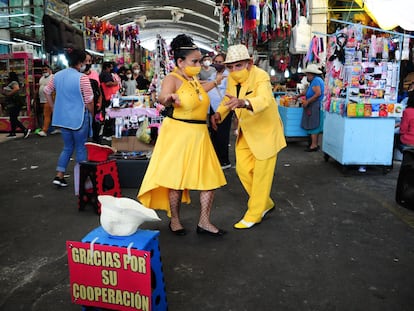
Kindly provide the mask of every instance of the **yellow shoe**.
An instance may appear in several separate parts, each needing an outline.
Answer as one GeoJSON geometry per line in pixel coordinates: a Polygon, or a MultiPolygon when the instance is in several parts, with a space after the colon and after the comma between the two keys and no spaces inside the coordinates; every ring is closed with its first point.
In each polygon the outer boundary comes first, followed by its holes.
{"type": "Polygon", "coordinates": [[[248,229],[254,226],[257,223],[252,222],[248,222],[243,219],[238,222],[239,223],[234,224],[234,228],[237,229],[248,229]]]}

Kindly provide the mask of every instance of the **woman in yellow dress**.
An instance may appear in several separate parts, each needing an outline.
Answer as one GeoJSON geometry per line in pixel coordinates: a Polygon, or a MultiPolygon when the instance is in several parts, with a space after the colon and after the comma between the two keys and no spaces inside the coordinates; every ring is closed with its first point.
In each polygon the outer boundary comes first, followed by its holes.
{"type": "Polygon", "coordinates": [[[226,232],[218,228],[210,222],[210,214],[214,196],[214,190],[226,184],[226,180],[210,139],[207,124],[207,120],[209,105],[209,98],[207,92],[221,82],[222,76],[220,75],[213,81],[201,84],[196,78],[201,68],[200,60],[202,55],[190,36],[182,34],[173,39],[171,46],[176,66],[175,70],[164,78],[158,100],[165,107],[173,107],[172,116],[164,119],[151,159],[138,194],[137,199],[146,207],[167,211],[168,216],[171,217],[169,227],[172,232],[177,235],[185,235],[187,232],[181,223],[179,215],[181,202],[190,203],[189,190],[200,190],[200,216],[197,227],[197,233],[217,236],[221,236],[226,232]]]}

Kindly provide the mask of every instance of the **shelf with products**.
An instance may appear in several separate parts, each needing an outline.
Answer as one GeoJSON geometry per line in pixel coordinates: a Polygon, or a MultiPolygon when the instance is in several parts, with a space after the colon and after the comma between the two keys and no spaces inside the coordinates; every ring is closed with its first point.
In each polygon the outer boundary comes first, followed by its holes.
{"type": "Polygon", "coordinates": [[[112,140],[112,146],[118,150],[127,151],[135,151],[152,150],[155,141],[158,135],[158,129],[162,122],[163,118],[156,108],[150,108],[150,99],[148,95],[141,94],[133,96],[119,96],[111,99],[111,106],[106,109],[106,115],[110,118],[115,120],[115,131],[112,140]]]}
{"type": "MultiPolygon", "coordinates": [[[[0,55],[0,76],[3,88],[7,84],[7,80],[9,72],[15,71],[19,77],[20,89],[20,96],[24,98],[25,105],[21,109],[19,117],[20,121],[27,127],[31,129],[35,129],[35,120],[34,111],[32,111],[31,102],[34,93],[34,89],[33,56],[31,53],[20,52],[18,53],[4,54],[0,55]]],[[[2,108],[0,112],[0,131],[10,131],[10,126],[8,112],[2,108]]],[[[0,101],[1,107],[4,107],[5,100],[5,96],[0,96],[0,101]]]]}
{"type": "Polygon", "coordinates": [[[397,103],[398,93],[401,54],[405,53],[409,46],[409,38],[400,33],[386,31],[358,24],[354,24],[340,21],[347,27],[328,37],[328,58],[326,67],[325,90],[326,99],[324,107],[326,111],[339,114],[345,117],[389,117],[393,118],[402,116],[402,107],[397,103]]]}
{"type": "Polygon", "coordinates": [[[344,22],[340,22],[348,25],[333,35],[329,36],[328,42],[325,83],[325,95],[324,106],[325,114],[322,144],[322,149],[325,154],[325,159],[331,157],[343,165],[377,165],[392,166],[395,118],[402,116],[402,106],[397,102],[400,66],[400,52],[406,48],[407,41],[403,34],[385,31],[371,27],[344,22]]]}
{"type": "Polygon", "coordinates": [[[325,110],[330,112],[337,113],[343,116],[350,117],[402,117],[402,105],[397,103],[398,85],[399,63],[387,61],[365,61],[363,62],[355,61],[350,64],[343,64],[343,72],[336,76],[328,75],[326,83],[327,89],[327,100],[325,106],[325,110]]]}

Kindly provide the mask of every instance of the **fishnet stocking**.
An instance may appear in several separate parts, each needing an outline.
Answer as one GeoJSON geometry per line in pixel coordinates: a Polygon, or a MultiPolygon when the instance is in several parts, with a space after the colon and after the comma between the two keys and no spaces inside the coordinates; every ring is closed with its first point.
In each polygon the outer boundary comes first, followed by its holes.
{"type": "Polygon", "coordinates": [[[200,202],[201,208],[200,213],[199,226],[204,229],[213,232],[218,232],[218,228],[212,224],[211,225],[210,218],[210,214],[213,201],[214,197],[214,192],[213,190],[209,190],[207,191],[201,191],[200,194],[200,202]]]}
{"type": "Polygon", "coordinates": [[[176,190],[170,189],[169,192],[169,198],[171,214],[171,229],[174,231],[179,230],[184,228],[181,224],[179,217],[180,204],[181,204],[182,191],[180,190],[176,190]]]}

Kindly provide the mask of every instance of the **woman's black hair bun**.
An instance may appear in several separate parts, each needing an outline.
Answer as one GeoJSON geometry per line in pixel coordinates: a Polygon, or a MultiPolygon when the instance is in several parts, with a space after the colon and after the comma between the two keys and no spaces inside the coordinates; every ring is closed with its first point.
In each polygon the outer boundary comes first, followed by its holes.
{"type": "Polygon", "coordinates": [[[189,36],[185,34],[180,34],[173,39],[170,45],[172,51],[177,50],[181,48],[182,47],[191,47],[195,45],[192,38],[189,36]]]}

